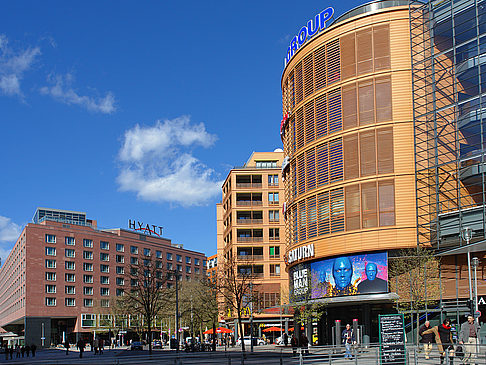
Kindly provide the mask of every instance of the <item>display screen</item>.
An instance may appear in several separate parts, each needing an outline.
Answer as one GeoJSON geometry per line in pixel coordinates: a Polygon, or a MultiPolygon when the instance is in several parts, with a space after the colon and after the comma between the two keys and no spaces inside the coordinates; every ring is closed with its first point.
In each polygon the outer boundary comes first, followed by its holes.
{"type": "Polygon", "coordinates": [[[329,259],[300,264],[293,267],[290,273],[291,301],[297,301],[307,299],[316,299],[320,298],[364,294],[384,293],[388,292],[388,271],[387,252],[365,254],[348,256],[341,256],[329,259]]]}

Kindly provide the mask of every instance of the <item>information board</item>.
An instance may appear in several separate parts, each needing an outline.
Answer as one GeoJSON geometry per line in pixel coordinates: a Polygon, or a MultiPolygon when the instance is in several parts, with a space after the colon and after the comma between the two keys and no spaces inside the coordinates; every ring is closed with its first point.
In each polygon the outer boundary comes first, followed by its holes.
{"type": "Polygon", "coordinates": [[[407,361],[406,356],[404,322],[403,314],[389,314],[385,315],[379,315],[379,325],[380,347],[380,364],[394,364],[396,365],[401,364],[406,365],[407,361]]]}

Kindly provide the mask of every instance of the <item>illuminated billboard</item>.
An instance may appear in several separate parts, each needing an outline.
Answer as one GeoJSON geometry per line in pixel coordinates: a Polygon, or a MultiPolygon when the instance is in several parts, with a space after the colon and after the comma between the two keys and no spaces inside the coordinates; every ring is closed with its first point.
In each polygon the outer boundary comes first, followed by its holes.
{"type": "Polygon", "coordinates": [[[387,252],[380,252],[378,253],[372,253],[348,256],[341,256],[330,259],[321,260],[297,265],[290,270],[291,301],[301,301],[307,299],[313,299],[361,294],[388,293],[388,269],[387,252]]]}

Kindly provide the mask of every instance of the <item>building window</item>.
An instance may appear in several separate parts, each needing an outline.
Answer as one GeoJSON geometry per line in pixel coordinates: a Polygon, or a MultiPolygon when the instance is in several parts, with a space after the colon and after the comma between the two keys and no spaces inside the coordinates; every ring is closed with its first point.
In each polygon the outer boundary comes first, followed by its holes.
{"type": "Polygon", "coordinates": [[[52,247],[46,247],[45,250],[45,254],[49,256],[56,256],[56,248],[52,247]]]}
{"type": "Polygon", "coordinates": [[[56,304],[56,298],[48,297],[46,298],[45,299],[46,306],[56,306],[57,302],[56,304]]]}
{"type": "Polygon", "coordinates": [[[124,289],[118,288],[116,290],[116,296],[123,296],[124,294],[124,289]]]}
{"type": "Polygon", "coordinates": [[[91,263],[83,263],[83,270],[89,272],[93,271],[93,264],[91,263]]]}
{"type": "Polygon", "coordinates": [[[138,247],[136,246],[131,246],[130,249],[130,253],[133,254],[138,254],[138,247]]]}
{"type": "Polygon", "coordinates": [[[269,254],[271,259],[274,258],[280,258],[280,246],[270,246],[269,249],[269,254]]]}
{"type": "Polygon", "coordinates": [[[173,270],[173,264],[171,263],[167,263],[167,270],[173,270]]]}
{"type": "Polygon", "coordinates": [[[116,255],[116,262],[119,263],[124,263],[124,256],[122,255],[116,255]]]}
{"type": "Polygon", "coordinates": [[[269,231],[269,240],[278,241],[279,239],[279,228],[270,228],[269,231]]]}
{"type": "Polygon", "coordinates": [[[163,268],[162,267],[162,261],[157,260],[155,264],[156,264],[156,268],[159,269],[163,268]]]}
{"type": "Polygon", "coordinates": [[[65,306],[71,306],[69,307],[75,306],[75,298],[65,298],[65,306]]]}
{"type": "Polygon", "coordinates": [[[201,265],[200,264],[200,259],[199,258],[195,258],[194,260],[194,264],[197,266],[201,265]]]}
{"type": "Polygon", "coordinates": [[[88,248],[93,248],[93,240],[89,239],[83,239],[83,247],[88,248]]]}
{"type": "Polygon", "coordinates": [[[172,257],[172,253],[167,253],[166,257],[167,255],[167,260],[171,261],[173,256],[172,257]]]}
{"type": "Polygon", "coordinates": [[[186,266],[186,273],[191,273],[191,267],[190,266],[186,266]]]}
{"type": "Polygon", "coordinates": [[[81,323],[82,327],[95,327],[96,325],[96,315],[94,314],[81,314],[81,323]]]}
{"type": "Polygon", "coordinates": [[[65,249],[65,257],[74,258],[75,256],[75,250],[73,249],[65,249]]]}
{"type": "Polygon", "coordinates": [[[45,263],[46,268],[56,268],[56,260],[47,259],[46,258],[45,263]]]}
{"type": "Polygon", "coordinates": [[[116,266],[116,274],[124,274],[124,267],[122,266],[116,266]]]}
{"type": "Polygon", "coordinates": [[[100,283],[103,284],[109,284],[109,277],[107,276],[101,276],[100,279],[100,283]]]}
{"type": "Polygon", "coordinates": [[[124,245],[122,244],[117,243],[116,246],[116,251],[119,252],[124,252],[124,245]]]}
{"type": "Polygon", "coordinates": [[[277,161],[255,161],[255,164],[256,168],[277,168],[277,161]]]}
{"type": "Polygon", "coordinates": [[[273,193],[268,193],[268,198],[269,204],[279,204],[279,193],[277,192],[271,192],[273,193]]]}
{"type": "Polygon", "coordinates": [[[146,256],[150,256],[151,254],[151,252],[149,248],[144,248],[143,250],[143,254],[146,256]]]}
{"type": "Polygon", "coordinates": [[[156,258],[162,258],[162,252],[157,250],[156,253],[156,258]]]}
{"type": "Polygon", "coordinates": [[[84,295],[93,295],[93,287],[84,287],[83,290],[84,295]]]}
{"type": "Polygon", "coordinates": [[[118,277],[116,279],[116,285],[118,285],[123,286],[124,284],[124,278],[118,277]]]}
{"type": "Polygon", "coordinates": [[[65,269],[68,270],[75,270],[75,262],[67,261],[65,263],[65,269]]]}
{"type": "Polygon", "coordinates": [[[91,251],[83,251],[83,258],[88,260],[92,260],[93,258],[93,252],[91,251]]]}
{"type": "Polygon", "coordinates": [[[177,265],[177,271],[182,272],[182,265],[177,265]]]}
{"type": "Polygon", "coordinates": [[[268,186],[278,186],[279,184],[278,175],[268,175],[268,186]]]}
{"type": "Polygon", "coordinates": [[[105,253],[100,253],[100,260],[103,261],[109,261],[109,254],[105,253]]]}
{"type": "Polygon", "coordinates": [[[173,285],[172,283],[167,283],[167,288],[170,289],[174,286],[173,285]]]}
{"type": "Polygon", "coordinates": [[[195,270],[195,274],[200,274],[200,268],[196,267],[195,270]]]}
{"type": "Polygon", "coordinates": [[[101,287],[100,290],[100,295],[103,296],[109,296],[109,288],[101,287]]]}
{"type": "Polygon", "coordinates": [[[68,245],[75,245],[75,238],[73,237],[65,237],[65,244],[68,245]]]}
{"type": "Polygon", "coordinates": [[[278,222],[279,220],[279,210],[269,210],[269,221],[272,222],[278,222]]]}
{"type": "Polygon", "coordinates": [[[45,292],[48,293],[56,293],[56,285],[45,285],[45,292]]]}
{"type": "Polygon", "coordinates": [[[65,286],[65,294],[75,294],[75,286],[65,286]]]}
{"type": "Polygon", "coordinates": [[[186,257],[186,264],[191,264],[191,257],[187,256],[186,257]]]}
{"type": "Polygon", "coordinates": [[[100,241],[100,249],[107,250],[109,250],[109,242],[104,241],[100,241]]]}
{"type": "Polygon", "coordinates": [[[87,274],[83,275],[83,282],[86,283],[93,283],[93,275],[85,275],[87,274]]]}
{"type": "Polygon", "coordinates": [[[180,255],[176,255],[176,258],[177,262],[182,262],[182,256],[180,255]]]}
{"type": "Polygon", "coordinates": [[[46,233],[45,238],[46,243],[56,243],[56,237],[55,235],[47,234],[46,233]]]}
{"type": "Polygon", "coordinates": [[[270,276],[280,276],[280,264],[270,264],[270,276]]]}
{"type": "Polygon", "coordinates": [[[52,272],[46,272],[45,275],[46,280],[49,281],[56,281],[56,273],[52,272]]]}
{"type": "Polygon", "coordinates": [[[110,307],[109,302],[109,300],[107,299],[101,299],[100,303],[102,308],[106,308],[110,307]]]}
{"type": "Polygon", "coordinates": [[[108,273],[109,271],[109,266],[107,265],[101,264],[100,267],[100,271],[103,273],[108,273]]]}
{"type": "Polygon", "coordinates": [[[136,257],[130,257],[130,264],[135,265],[139,264],[138,263],[138,258],[136,257]]]}
{"type": "Polygon", "coordinates": [[[206,267],[207,265],[207,260],[203,260],[203,267],[206,267]]]}
{"type": "Polygon", "coordinates": [[[71,274],[67,273],[65,275],[65,281],[68,282],[75,282],[75,274],[71,274]]]}
{"type": "MultiPolygon", "coordinates": [[[[85,298],[84,297],[83,303],[84,307],[93,307],[93,299],[85,298]]],[[[83,324],[83,327],[94,327],[94,325],[90,326],[88,326],[83,324]]],[[[83,321],[84,324],[85,322],[83,321]]]]}

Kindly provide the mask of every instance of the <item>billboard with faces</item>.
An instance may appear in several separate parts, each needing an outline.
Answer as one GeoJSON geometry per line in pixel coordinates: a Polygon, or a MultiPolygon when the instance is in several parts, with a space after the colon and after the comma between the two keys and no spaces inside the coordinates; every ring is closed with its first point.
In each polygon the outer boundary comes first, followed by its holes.
{"type": "Polygon", "coordinates": [[[388,293],[388,261],[387,252],[379,252],[357,255],[343,256],[296,265],[290,272],[290,292],[292,301],[302,301],[308,299],[313,299],[351,295],[363,294],[388,293]]]}

